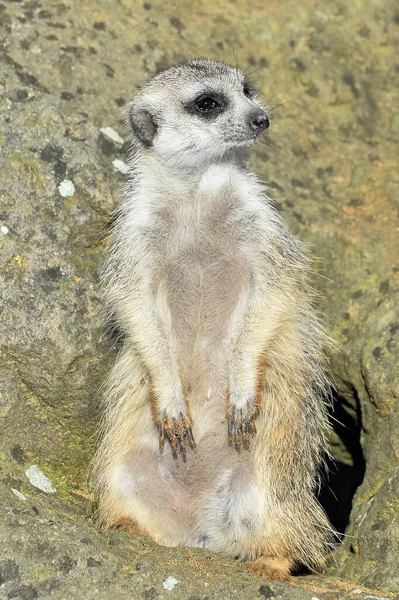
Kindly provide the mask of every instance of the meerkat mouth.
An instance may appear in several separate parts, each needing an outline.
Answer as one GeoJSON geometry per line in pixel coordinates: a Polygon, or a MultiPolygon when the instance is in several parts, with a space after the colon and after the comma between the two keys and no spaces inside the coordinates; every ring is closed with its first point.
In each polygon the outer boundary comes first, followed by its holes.
{"type": "Polygon", "coordinates": [[[238,136],[233,138],[231,137],[225,142],[235,148],[246,147],[250,147],[257,143],[257,142],[261,142],[266,139],[265,131],[262,135],[256,134],[249,134],[245,137],[242,136],[238,137],[238,136]]]}
{"type": "Polygon", "coordinates": [[[267,114],[262,109],[253,114],[248,117],[248,126],[237,128],[235,133],[229,135],[225,142],[232,144],[236,147],[249,147],[253,145],[258,141],[265,139],[267,130],[270,125],[270,120],[267,114]]]}

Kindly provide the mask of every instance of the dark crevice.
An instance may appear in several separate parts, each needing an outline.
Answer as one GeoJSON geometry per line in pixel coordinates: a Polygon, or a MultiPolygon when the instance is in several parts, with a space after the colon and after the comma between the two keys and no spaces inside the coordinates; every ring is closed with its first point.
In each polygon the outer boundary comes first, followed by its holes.
{"type": "Polygon", "coordinates": [[[352,507],[352,503],[355,492],[363,480],[365,472],[365,462],[360,440],[362,428],[362,419],[360,401],[355,387],[349,382],[343,382],[347,389],[334,392],[332,406],[329,412],[329,419],[333,432],[332,441],[330,450],[333,457],[327,460],[327,474],[322,481],[319,495],[319,499],[333,526],[339,534],[343,534],[348,524],[352,507]]]}

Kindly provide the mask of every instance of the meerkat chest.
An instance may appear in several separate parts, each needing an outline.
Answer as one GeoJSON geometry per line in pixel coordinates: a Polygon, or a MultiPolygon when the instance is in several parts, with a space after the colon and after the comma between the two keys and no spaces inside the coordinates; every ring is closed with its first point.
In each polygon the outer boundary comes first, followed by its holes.
{"type": "Polygon", "coordinates": [[[241,241],[245,236],[237,219],[238,201],[228,188],[211,193],[206,190],[196,190],[191,197],[171,199],[168,205],[158,212],[155,235],[157,242],[157,268],[155,286],[159,298],[160,294],[169,308],[175,333],[184,352],[190,355],[198,337],[198,330],[205,339],[223,340],[228,332],[230,318],[241,295],[248,287],[251,275],[251,265],[244,247],[241,241]]]}
{"type": "Polygon", "coordinates": [[[200,194],[181,202],[177,202],[165,208],[159,213],[156,228],[158,262],[165,269],[200,269],[204,275],[218,267],[225,268],[227,264],[231,264],[236,270],[240,265],[248,267],[246,257],[240,244],[240,229],[234,218],[234,209],[231,204],[228,195],[215,199],[200,194]]]}
{"type": "Polygon", "coordinates": [[[180,189],[176,194],[166,189],[164,197],[168,199],[157,212],[155,221],[154,234],[160,259],[165,263],[186,263],[206,266],[218,259],[222,262],[229,260],[236,264],[238,262],[246,262],[243,240],[247,238],[243,216],[243,202],[241,190],[235,183],[231,169],[220,167],[211,169],[204,176],[197,186],[180,189]]]}

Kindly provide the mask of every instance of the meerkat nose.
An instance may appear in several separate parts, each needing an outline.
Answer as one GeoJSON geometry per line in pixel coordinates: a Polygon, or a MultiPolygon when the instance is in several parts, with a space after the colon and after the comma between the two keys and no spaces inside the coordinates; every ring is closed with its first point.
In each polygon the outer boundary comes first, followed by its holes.
{"type": "Polygon", "coordinates": [[[270,124],[270,122],[268,117],[264,112],[260,112],[253,116],[250,123],[252,129],[256,131],[262,131],[268,128],[270,124]]]}

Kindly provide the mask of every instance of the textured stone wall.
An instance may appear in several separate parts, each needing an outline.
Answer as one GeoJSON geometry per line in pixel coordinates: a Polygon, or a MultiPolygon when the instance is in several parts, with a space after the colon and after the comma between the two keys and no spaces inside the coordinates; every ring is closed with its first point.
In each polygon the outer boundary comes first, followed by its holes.
{"type": "Polygon", "coordinates": [[[375,597],[366,587],[399,591],[399,412],[397,375],[399,322],[397,301],[399,228],[398,206],[399,62],[398,57],[399,11],[389,2],[359,0],[355,2],[295,1],[148,2],[89,0],[84,2],[2,1],[0,5],[0,334],[0,592],[9,598],[64,597],[134,598],[324,598],[375,597]],[[112,532],[100,534],[92,525],[86,474],[96,441],[99,388],[116,352],[111,341],[104,338],[97,284],[106,245],[108,222],[123,185],[124,137],[122,105],[151,74],[170,63],[199,55],[238,64],[246,70],[272,108],[270,141],[254,150],[250,164],[267,183],[288,225],[309,245],[314,256],[314,286],[336,345],[327,349],[337,390],[336,424],[331,446],[337,466],[321,496],[338,528],[350,524],[331,568],[338,577],[297,578],[292,586],[271,584],[245,572],[241,566],[206,552],[158,548],[146,540],[112,532]],[[49,477],[56,492],[49,495],[33,486],[25,472],[35,463],[49,477]],[[162,585],[169,575],[180,581],[170,592],[162,585]]]}

